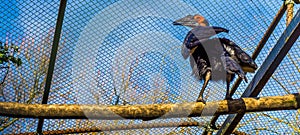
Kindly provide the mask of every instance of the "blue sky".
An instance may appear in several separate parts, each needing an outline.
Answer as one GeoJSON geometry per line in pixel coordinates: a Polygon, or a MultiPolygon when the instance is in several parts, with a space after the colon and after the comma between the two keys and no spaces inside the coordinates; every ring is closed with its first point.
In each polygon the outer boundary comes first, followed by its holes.
{"type": "MultiPolygon", "coordinates": [[[[250,54],[252,53],[283,1],[232,1],[228,0],[220,1],[168,0],[128,0],[114,1],[106,0],[98,1],[68,0],[62,33],[67,39],[66,46],[60,50],[62,57],[57,60],[57,64],[67,64],[66,68],[62,69],[61,73],[67,73],[72,75],[66,77],[62,76],[55,81],[62,82],[67,81],[74,81],[75,83],[67,88],[73,91],[70,98],[75,100],[65,101],[61,99],[51,99],[49,103],[76,103],[88,103],[113,104],[116,100],[116,93],[123,99],[133,104],[146,103],[179,102],[190,102],[196,99],[202,83],[191,76],[191,71],[188,60],[184,60],[180,54],[180,46],[189,28],[171,25],[173,21],[188,14],[200,14],[206,17],[211,25],[224,27],[230,30],[230,34],[221,34],[220,37],[226,37],[234,41],[250,54]],[[152,102],[151,96],[160,97],[152,102]],[[100,100],[95,100],[95,94],[100,100]],[[129,72],[133,66],[135,70],[129,72]],[[164,100],[164,96],[171,97],[164,100]],[[157,94],[160,91],[166,93],[157,94]],[[113,89],[115,87],[117,93],[113,89]]],[[[34,37],[39,40],[46,35],[48,30],[55,27],[57,13],[59,1],[46,1],[48,2],[15,0],[8,1],[2,0],[0,4],[1,10],[0,17],[2,24],[0,28],[0,41],[4,41],[8,35],[10,42],[19,43],[20,37],[34,37]]],[[[285,58],[274,74],[279,81],[293,93],[299,92],[300,84],[299,80],[300,76],[295,66],[290,66],[293,60],[285,58]]],[[[262,63],[285,28],[285,19],[284,17],[256,61],[258,65],[262,63]]],[[[208,89],[212,93],[207,100],[218,100],[223,99],[225,92],[224,82],[210,82],[208,89]]],[[[260,96],[279,95],[287,94],[275,80],[271,79],[266,85],[260,96]]],[[[299,66],[299,41],[290,52],[299,66]]],[[[248,84],[243,82],[234,97],[238,98],[248,84]]],[[[245,116],[244,121],[254,116],[249,114],[245,116]]],[[[275,116],[280,116],[283,112],[271,113],[275,116]]],[[[246,74],[250,81],[254,74],[246,74]]],[[[295,111],[283,111],[287,113],[295,114],[295,111]]],[[[295,12],[299,9],[299,5],[295,5],[295,12]]],[[[247,131],[251,126],[241,130],[247,131]]],[[[263,122],[256,124],[263,126],[263,122]]],[[[288,126],[287,130],[292,131],[288,126]]]]}

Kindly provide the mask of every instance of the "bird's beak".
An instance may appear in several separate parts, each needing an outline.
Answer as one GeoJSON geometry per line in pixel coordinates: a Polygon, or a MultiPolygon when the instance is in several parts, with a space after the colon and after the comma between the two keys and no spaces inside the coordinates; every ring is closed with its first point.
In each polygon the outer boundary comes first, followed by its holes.
{"type": "Polygon", "coordinates": [[[192,15],[187,15],[186,17],[179,19],[173,22],[173,25],[190,26],[192,26],[198,23],[194,20],[194,19],[192,15]]]}
{"type": "Polygon", "coordinates": [[[177,21],[175,21],[174,20],[173,25],[183,25],[177,21]]]}

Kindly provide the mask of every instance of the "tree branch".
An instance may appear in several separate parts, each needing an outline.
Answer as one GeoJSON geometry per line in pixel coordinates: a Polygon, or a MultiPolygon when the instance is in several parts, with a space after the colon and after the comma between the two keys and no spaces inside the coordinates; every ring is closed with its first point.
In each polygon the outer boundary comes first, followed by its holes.
{"type": "Polygon", "coordinates": [[[100,105],[81,105],[55,104],[51,105],[41,104],[28,104],[9,102],[0,102],[0,116],[16,117],[21,118],[30,118],[61,119],[92,119],[111,120],[132,119],[141,119],[146,120],[158,118],[173,118],[186,117],[189,113],[188,117],[192,117],[203,116],[202,112],[204,108],[207,109],[216,110],[215,114],[207,114],[204,116],[211,116],[219,114],[221,115],[226,114],[231,114],[241,112],[258,112],[263,111],[286,110],[295,110],[300,108],[300,98],[299,93],[295,94],[291,94],[283,96],[277,96],[257,98],[247,98],[231,100],[224,100],[212,102],[207,102],[206,105],[201,102],[184,103],[176,104],[160,104],[138,105],[106,105],[108,106],[100,105]]]}

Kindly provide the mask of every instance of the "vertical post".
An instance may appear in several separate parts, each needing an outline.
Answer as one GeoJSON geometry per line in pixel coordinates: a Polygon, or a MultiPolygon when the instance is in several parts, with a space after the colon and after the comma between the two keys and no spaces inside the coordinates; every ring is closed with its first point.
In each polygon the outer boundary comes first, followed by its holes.
{"type": "MultiPolygon", "coordinates": [[[[61,0],[60,3],[58,15],[56,23],[56,26],[54,36],[51,53],[50,58],[50,60],[47,74],[45,87],[43,96],[42,100],[42,104],[47,104],[48,99],[51,86],[52,79],[54,70],[55,62],[58,48],[59,44],[62,27],[65,10],[66,6],[67,0],[61,0]]],[[[45,119],[39,119],[37,129],[37,133],[42,134],[42,131],[44,120],[45,119]]]]}

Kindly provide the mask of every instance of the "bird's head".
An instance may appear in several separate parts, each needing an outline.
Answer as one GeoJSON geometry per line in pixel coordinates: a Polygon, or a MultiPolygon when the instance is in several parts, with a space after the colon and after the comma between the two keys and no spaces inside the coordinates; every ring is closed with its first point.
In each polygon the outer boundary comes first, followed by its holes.
{"type": "Polygon", "coordinates": [[[178,25],[187,26],[193,28],[199,26],[208,26],[209,24],[207,20],[202,16],[198,14],[194,15],[188,15],[184,17],[173,22],[173,25],[178,25]]]}

